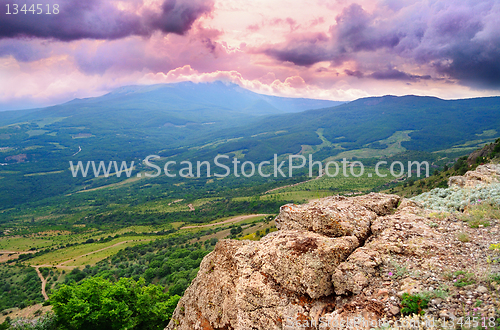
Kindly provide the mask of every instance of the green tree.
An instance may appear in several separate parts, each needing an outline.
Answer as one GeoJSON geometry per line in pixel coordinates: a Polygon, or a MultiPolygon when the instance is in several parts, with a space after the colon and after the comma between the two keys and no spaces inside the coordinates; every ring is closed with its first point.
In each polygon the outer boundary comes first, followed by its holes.
{"type": "Polygon", "coordinates": [[[132,279],[122,277],[118,282],[114,283],[99,277],[94,277],[69,285],[63,285],[50,299],[54,311],[57,317],[57,321],[61,329],[74,330],[86,329],[103,330],[147,329],[145,330],[162,329],[167,325],[180,298],[176,295],[172,296],[163,292],[162,286],[152,285],[146,286],[143,278],[136,282],[132,279]]]}

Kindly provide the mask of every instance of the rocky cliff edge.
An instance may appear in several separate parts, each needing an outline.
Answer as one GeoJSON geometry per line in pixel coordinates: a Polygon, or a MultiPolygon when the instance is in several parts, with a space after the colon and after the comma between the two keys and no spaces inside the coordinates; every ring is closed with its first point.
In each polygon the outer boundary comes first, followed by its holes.
{"type": "Polygon", "coordinates": [[[331,196],[303,205],[289,204],[282,206],[276,221],[278,231],[269,234],[258,241],[222,240],[202,262],[197,276],[180,301],[167,328],[171,330],[262,329],[320,329],[325,319],[332,324],[357,316],[366,320],[397,319],[400,315],[402,293],[428,292],[433,298],[426,310],[427,315],[448,319],[458,317],[464,313],[476,311],[484,316],[493,316],[499,307],[497,283],[488,280],[488,275],[498,269],[488,261],[495,257],[489,246],[498,242],[499,224],[493,220],[490,227],[473,229],[453,215],[433,217],[432,212],[419,207],[415,202],[392,195],[372,193],[364,196],[351,197],[331,196]],[[471,283],[464,287],[454,285],[460,271],[470,274],[471,283]],[[468,242],[457,239],[459,232],[469,236],[468,242]]]}

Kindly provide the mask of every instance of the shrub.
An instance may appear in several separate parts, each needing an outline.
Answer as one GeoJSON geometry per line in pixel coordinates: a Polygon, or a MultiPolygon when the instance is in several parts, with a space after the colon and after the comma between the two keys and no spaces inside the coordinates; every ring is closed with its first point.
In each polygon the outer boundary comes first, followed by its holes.
{"type": "Polygon", "coordinates": [[[424,313],[423,309],[427,308],[429,300],[427,296],[420,294],[415,294],[411,295],[407,293],[403,293],[402,298],[401,307],[402,305],[401,314],[406,315],[415,314],[419,315],[423,315],[424,313]]]}
{"type": "Polygon", "coordinates": [[[487,216],[491,218],[500,218],[500,210],[498,206],[500,205],[500,182],[487,185],[479,185],[473,188],[462,188],[455,186],[448,188],[437,188],[419,195],[410,199],[420,203],[423,207],[434,210],[449,212],[462,211],[467,208],[470,212],[476,212],[480,215],[487,216]]]}
{"type": "Polygon", "coordinates": [[[454,286],[458,287],[462,287],[473,284],[475,283],[475,282],[474,278],[473,280],[474,274],[465,272],[466,271],[457,271],[453,273],[454,282],[454,286]]]}
{"type": "Polygon", "coordinates": [[[55,315],[51,314],[46,315],[38,318],[32,319],[26,319],[22,318],[14,321],[10,324],[10,328],[6,328],[4,329],[19,330],[53,330],[57,329],[56,324],[56,319],[55,315]]]}
{"type": "Polygon", "coordinates": [[[477,228],[481,225],[485,226],[489,226],[489,222],[488,219],[500,219],[500,208],[498,205],[494,205],[490,203],[485,202],[483,203],[475,204],[468,207],[468,214],[462,216],[461,219],[468,222],[469,226],[472,228],[477,228]]]}

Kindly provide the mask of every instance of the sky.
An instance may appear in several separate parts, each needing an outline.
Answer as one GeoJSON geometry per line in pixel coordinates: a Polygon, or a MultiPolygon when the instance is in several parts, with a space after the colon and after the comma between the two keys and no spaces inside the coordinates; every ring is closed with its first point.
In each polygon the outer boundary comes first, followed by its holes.
{"type": "Polygon", "coordinates": [[[0,110],[20,109],[52,105],[78,98],[98,96],[124,85],[170,83],[182,81],[207,82],[218,80],[232,82],[256,92],[273,95],[347,101],[369,96],[417,94],[451,99],[500,95],[500,0],[415,0],[192,0],[0,0],[0,110]],[[13,3],[18,4],[18,10],[42,4],[42,14],[14,12],[13,3]]]}

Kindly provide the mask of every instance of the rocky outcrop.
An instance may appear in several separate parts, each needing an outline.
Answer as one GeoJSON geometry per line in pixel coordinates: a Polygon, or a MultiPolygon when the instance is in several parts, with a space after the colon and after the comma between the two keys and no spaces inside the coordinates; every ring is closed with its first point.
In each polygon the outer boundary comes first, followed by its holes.
{"type": "MultiPolygon", "coordinates": [[[[462,257],[477,254],[457,245],[456,233],[464,230],[462,223],[455,218],[429,219],[427,213],[416,202],[393,195],[371,194],[347,198],[339,196],[328,197],[302,205],[289,204],[282,206],[276,221],[278,231],[268,234],[259,241],[246,241],[224,240],[218,242],[214,250],[204,258],[197,276],[180,301],[167,328],[171,330],[260,329],[322,329],[327,324],[342,324],[346,319],[359,316],[368,321],[399,315],[403,292],[413,293],[426,289],[443,274],[467,267],[477,267],[476,261],[462,257]]],[[[484,244],[496,238],[480,233],[484,244]]],[[[358,325],[356,329],[371,328],[373,324],[358,325]]],[[[452,281],[443,277],[439,281],[452,281]]],[[[484,246],[481,253],[488,253],[484,246]]],[[[351,328],[347,324],[339,328],[351,328]]],[[[454,313],[450,308],[446,313],[454,313]]]]}
{"type": "Polygon", "coordinates": [[[448,183],[449,187],[455,186],[464,187],[475,187],[480,184],[484,185],[499,182],[500,170],[500,164],[487,164],[478,166],[475,170],[466,172],[463,176],[453,176],[449,178],[448,183]]]}
{"type": "MultiPolygon", "coordinates": [[[[377,275],[378,267],[383,261],[383,255],[390,251],[402,252],[395,242],[383,243],[387,236],[398,237],[391,229],[400,218],[397,213],[392,215],[399,200],[399,196],[379,194],[348,198],[337,196],[329,197],[303,205],[283,205],[276,221],[279,231],[269,234],[257,242],[226,240],[219,242],[213,251],[202,262],[198,275],[181,300],[169,325],[169,329],[283,329],[287,322],[292,323],[302,320],[316,320],[335,310],[339,315],[339,295],[358,294],[369,285],[371,279],[377,275]]],[[[354,305],[373,306],[366,315],[372,318],[380,317],[383,313],[383,305],[360,299],[354,305]]]]}
{"type": "Polygon", "coordinates": [[[470,167],[471,166],[477,163],[477,159],[480,158],[488,158],[491,154],[495,148],[498,143],[499,142],[495,143],[494,143],[486,145],[481,149],[476,150],[470,154],[468,158],[467,159],[467,163],[470,167]]]}

